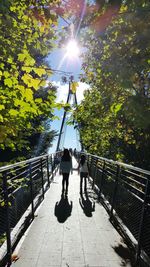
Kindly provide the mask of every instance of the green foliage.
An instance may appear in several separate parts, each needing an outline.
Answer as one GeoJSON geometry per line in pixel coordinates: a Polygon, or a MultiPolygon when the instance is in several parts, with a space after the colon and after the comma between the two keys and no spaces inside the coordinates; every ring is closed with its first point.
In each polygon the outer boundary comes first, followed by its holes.
{"type": "Polygon", "coordinates": [[[6,1],[1,1],[0,6],[1,13],[0,14],[0,81],[0,147],[1,151],[6,149],[14,151],[22,150],[26,147],[27,151],[29,148],[28,143],[28,138],[35,133],[41,131],[40,128],[41,120],[45,120],[52,117],[53,105],[55,101],[55,91],[51,84],[44,98],[44,86],[49,74],[45,67],[44,59],[54,46],[56,26],[58,17],[53,7],[58,6],[59,2],[54,0],[50,2],[48,11],[45,7],[46,2],[43,0],[33,3],[33,1],[13,1],[6,1]],[[42,92],[42,96],[39,96],[37,92],[42,92]]]}
{"type": "MultiPolygon", "coordinates": [[[[38,108],[38,113],[36,117],[30,117],[30,120],[26,126],[26,130],[23,130],[18,133],[19,142],[21,139],[21,142],[16,143],[15,149],[12,149],[12,146],[7,146],[4,150],[0,149],[0,161],[4,163],[11,161],[12,163],[18,160],[19,161],[23,160],[25,158],[29,158],[32,156],[37,156],[41,153],[47,152],[48,147],[50,147],[52,141],[56,134],[54,131],[50,130],[50,124],[52,119],[53,121],[53,111],[52,106],[55,99],[55,95],[56,89],[49,82],[48,86],[44,88],[40,88],[39,90],[35,92],[33,96],[33,100],[35,101],[38,108]]],[[[12,138],[12,141],[16,141],[17,142],[18,141],[12,138]]],[[[29,109],[30,111],[30,106],[29,109]]]]}
{"type": "Polygon", "coordinates": [[[6,234],[5,233],[1,235],[0,238],[0,246],[5,242],[6,238],[6,234]]]}
{"type": "Polygon", "coordinates": [[[86,45],[86,51],[83,55],[83,66],[84,74],[81,75],[81,81],[89,83],[91,88],[86,94],[84,100],[74,113],[74,118],[79,125],[81,137],[83,144],[88,151],[102,156],[120,160],[146,168],[150,168],[149,161],[150,153],[148,149],[150,142],[150,73],[149,63],[150,53],[150,39],[149,30],[150,24],[149,17],[150,3],[147,1],[131,1],[115,1],[97,1],[100,5],[95,7],[95,11],[91,14],[86,14],[81,26],[80,35],[81,41],[86,45]]]}

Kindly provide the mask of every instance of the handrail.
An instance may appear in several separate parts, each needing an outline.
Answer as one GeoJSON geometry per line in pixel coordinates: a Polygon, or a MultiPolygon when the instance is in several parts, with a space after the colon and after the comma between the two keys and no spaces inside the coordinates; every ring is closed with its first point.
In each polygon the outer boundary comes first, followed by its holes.
{"type": "Polygon", "coordinates": [[[0,168],[0,266],[11,265],[11,258],[12,250],[19,240],[25,229],[25,225],[34,219],[34,214],[36,209],[40,202],[44,199],[45,191],[50,187],[50,183],[53,179],[59,162],[54,159],[60,157],[60,151],[55,153],[50,154],[46,154],[6,166],[0,168]],[[20,222],[21,224],[19,231],[15,231],[15,229],[20,222]],[[27,211],[28,209],[28,214],[24,215],[27,211]]]}
{"type": "Polygon", "coordinates": [[[143,266],[150,266],[150,171],[146,170],[124,163],[101,157],[89,153],[81,152],[77,152],[76,155],[78,159],[82,155],[80,154],[85,154],[88,160],[90,171],[90,176],[92,180],[92,186],[98,194],[99,200],[103,200],[105,206],[109,212],[111,219],[115,219],[119,224],[120,220],[125,229],[124,234],[127,234],[127,228],[129,233],[128,238],[132,236],[132,241],[134,240],[136,252],[137,253],[136,257],[137,261],[136,260],[137,267],[139,262],[143,258],[143,254],[147,256],[148,265],[143,266]]]}
{"type": "MultiPolygon", "coordinates": [[[[110,217],[122,222],[136,241],[137,260],[139,260],[143,252],[150,258],[150,171],[135,167],[131,165],[87,153],[84,153],[88,159],[90,170],[90,176],[92,180],[92,186],[98,193],[98,197],[104,201],[109,211],[110,217]]],[[[20,236],[20,232],[24,232],[21,227],[17,237],[14,238],[13,234],[13,230],[24,216],[24,213],[28,207],[29,213],[26,220],[34,219],[34,213],[38,203],[41,198],[44,199],[45,192],[50,185],[51,180],[53,180],[54,175],[59,163],[58,157],[60,157],[61,151],[50,154],[46,154],[3,167],[0,167],[0,237],[0,241],[6,231],[6,238],[3,245],[0,248],[0,256],[2,256],[2,262],[4,267],[6,262],[11,265],[11,252],[14,246],[13,238],[19,240],[20,236]],[[7,240],[7,252],[5,249],[5,245],[7,240]]],[[[76,152],[76,157],[79,157],[84,152],[76,152]]]]}
{"type": "Polygon", "coordinates": [[[109,159],[102,157],[92,154],[83,152],[80,152],[80,154],[86,154],[87,156],[91,156],[97,158],[97,159],[101,159],[101,160],[109,162],[114,164],[117,165],[123,166],[129,169],[132,169],[136,171],[142,172],[142,173],[150,175],[150,171],[148,170],[143,169],[138,167],[136,167],[132,165],[127,164],[119,161],[115,161],[111,159],[109,159]]]}
{"type": "Polygon", "coordinates": [[[45,154],[41,156],[36,157],[26,160],[22,161],[9,165],[0,167],[0,172],[3,171],[5,171],[11,168],[19,166],[23,164],[25,164],[33,162],[36,160],[43,158],[49,157],[53,155],[55,155],[61,153],[61,151],[58,152],[49,154],[45,154]]]}

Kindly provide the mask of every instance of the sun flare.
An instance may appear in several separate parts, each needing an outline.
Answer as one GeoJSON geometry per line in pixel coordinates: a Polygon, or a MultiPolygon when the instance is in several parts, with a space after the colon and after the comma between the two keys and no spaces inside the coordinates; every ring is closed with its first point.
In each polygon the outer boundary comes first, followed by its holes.
{"type": "Polygon", "coordinates": [[[67,57],[72,58],[78,57],[79,53],[79,48],[77,44],[76,40],[72,39],[73,40],[70,40],[66,47],[66,53],[67,57]]]}

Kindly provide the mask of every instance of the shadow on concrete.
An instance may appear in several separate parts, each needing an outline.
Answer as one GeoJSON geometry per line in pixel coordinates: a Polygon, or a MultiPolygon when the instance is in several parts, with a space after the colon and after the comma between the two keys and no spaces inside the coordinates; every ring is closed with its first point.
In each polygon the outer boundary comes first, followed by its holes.
{"type": "Polygon", "coordinates": [[[66,221],[69,216],[71,216],[72,208],[73,205],[72,200],[69,204],[68,198],[67,196],[61,195],[61,198],[59,202],[57,201],[55,205],[55,208],[54,213],[57,218],[58,222],[63,223],[66,221]]]}
{"type": "Polygon", "coordinates": [[[130,266],[135,267],[135,258],[131,251],[130,251],[128,247],[123,246],[122,244],[118,244],[117,246],[113,247],[114,251],[122,258],[122,262],[121,266],[130,266]]]}
{"type": "Polygon", "coordinates": [[[88,194],[86,191],[85,194],[81,193],[80,194],[81,198],[80,196],[79,201],[81,207],[83,210],[84,214],[88,217],[92,217],[92,212],[96,211],[95,210],[95,202],[90,200],[88,196],[88,194]]]}

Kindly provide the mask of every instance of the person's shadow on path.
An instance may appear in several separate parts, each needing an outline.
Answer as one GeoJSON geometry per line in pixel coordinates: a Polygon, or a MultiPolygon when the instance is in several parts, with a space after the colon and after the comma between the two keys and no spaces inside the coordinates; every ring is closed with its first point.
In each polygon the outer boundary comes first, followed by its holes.
{"type": "Polygon", "coordinates": [[[62,195],[60,200],[59,202],[57,201],[55,205],[55,209],[54,213],[57,218],[58,222],[63,223],[66,221],[69,216],[71,216],[72,208],[73,204],[71,200],[69,205],[68,197],[63,195],[62,195]]]}
{"type": "Polygon", "coordinates": [[[81,192],[80,196],[81,194],[81,198],[79,200],[80,205],[83,210],[83,211],[87,217],[92,217],[92,212],[96,211],[95,210],[95,202],[92,202],[89,198],[87,192],[86,192],[84,196],[81,192]]]}

